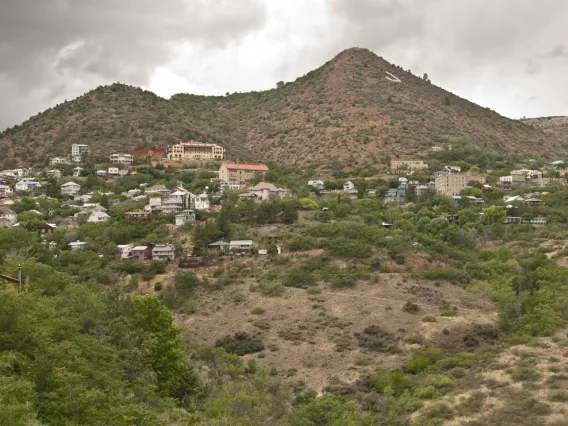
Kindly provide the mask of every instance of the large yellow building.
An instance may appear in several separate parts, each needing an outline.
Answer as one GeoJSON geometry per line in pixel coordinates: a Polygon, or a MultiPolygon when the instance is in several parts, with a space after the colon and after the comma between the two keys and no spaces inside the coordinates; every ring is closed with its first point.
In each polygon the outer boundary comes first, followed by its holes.
{"type": "Polygon", "coordinates": [[[220,166],[219,175],[220,180],[228,183],[230,182],[245,183],[251,180],[258,174],[263,178],[268,170],[268,167],[262,164],[246,164],[224,163],[220,166]]]}
{"type": "Polygon", "coordinates": [[[467,173],[450,173],[436,177],[435,182],[435,188],[438,193],[447,196],[455,196],[460,195],[461,191],[467,188],[469,182],[474,181],[484,184],[486,180],[485,176],[467,173]]]}
{"type": "Polygon", "coordinates": [[[428,164],[421,160],[392,160],[390,167],[392,171],[404,170],[413,171],[426,169],[428,168],[428,164]]]}
{"type": "Polygon", "coordinates": [[[225,148],[216,144],[203,143],[195,141],[191,141],[174,145],[168,147],[168,151],[167,156],[168,160],[179,161],[206,160],[225,159],[225,148]]]}

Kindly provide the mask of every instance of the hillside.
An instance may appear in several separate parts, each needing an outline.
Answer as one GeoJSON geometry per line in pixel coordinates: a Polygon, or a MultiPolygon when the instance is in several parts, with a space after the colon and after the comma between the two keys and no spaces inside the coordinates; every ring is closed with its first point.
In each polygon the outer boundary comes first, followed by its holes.
{"type": "Polygon", "coordinates": [[[384,157],[426,154],[432,145],[468,143],[487,152],[517,154],[534,153],[535,147],[545,154],[553,149],[556,141],[540,130],[521,122],[505,118],[492,111],[460,98],[388,62],[365,49],[353,48],[341,53],[328,63],[291,83],[279,84],[279,88],[268,91],[213,97],[180,94],[167,101],[150,92],[119,84],[98,88],[78,98],[50,109],[0,134],[0,157],[37,160],[68,153],[72,143],[89,143],[97,154],[153,147],[164,147],[174,142],[191,138],[225,144],[229,157],[245,160],[276,161],[286,164],[307,164],[337,166],[377,165],[385,162],[384,157]]]}
{"type": "Polygon", "coordinates": [[[540,129],[546,133],[552,136],[558,140],[562,142],[568,142],[568,117],[564,116],[556,116],[552,117],[532,118],[522,120],[524,123],[540,129]]]}

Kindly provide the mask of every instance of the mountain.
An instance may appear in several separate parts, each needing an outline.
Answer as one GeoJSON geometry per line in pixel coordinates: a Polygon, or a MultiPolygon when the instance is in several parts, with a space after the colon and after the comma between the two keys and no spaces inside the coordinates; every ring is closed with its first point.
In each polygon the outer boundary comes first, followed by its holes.
{"type": "Polygon", "coordinates": [[[0,134],[0,157],[37,160],[51,156],[68,154],[72,143],[88,143],[97,154],[107,154],[151,147],[163,148],[167,145],[192,138],[207,142],[218,142],[226,146],[229,157],[234,159],[350,168],[385,163],[385,157],[418,156],[426,154],[432,145],[466,143],[496,155],[548,153],[553,151],[557,142],[541,130],[519,121],[511,120],[450,93],[390,63],[365,49],[353,48],[343,52],[321,67],[292,82],[278,84],[278,88],[262,92],[228,94],[225,98],[179,94],[167,101],[150,92],[120,84],[98,88],[76,99],[54,107],[0,134]]]}
{"type": "Polygon", "coordinates": [[[552,136],[556,139],[564,143],[568,143],[568,116],[554,116],[550,117],[534,118],[520,120],[526,124],[533,126],[542,130],[546,133],[552,136]]]}

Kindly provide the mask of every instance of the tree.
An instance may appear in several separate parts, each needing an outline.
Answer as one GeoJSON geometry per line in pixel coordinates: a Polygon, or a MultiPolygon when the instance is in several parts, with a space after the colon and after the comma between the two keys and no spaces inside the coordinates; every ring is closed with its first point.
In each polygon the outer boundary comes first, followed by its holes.
{"type": "Polygon", "coordinates": [[[428,82],[426,83],[431,83],[431,79],[430,81],[429,77],[427,73],[424,73],[423,77],[422,77],[424,81],[428,82]]]}
{"type": "Polygon", "coordinates": [[[504,207],[495,205],[487,208],[483,209],[483,219],[484,223],[489,224],[494,224],[502,222],[503,218],[505,218],[506,214],[504,207]]]}
{"type": "Polygon", "coordinates": [[[285,83],[282,81],[277,82],[277,85],[276,85],[278,89],[282,88],[283,87],[285,83]]]}

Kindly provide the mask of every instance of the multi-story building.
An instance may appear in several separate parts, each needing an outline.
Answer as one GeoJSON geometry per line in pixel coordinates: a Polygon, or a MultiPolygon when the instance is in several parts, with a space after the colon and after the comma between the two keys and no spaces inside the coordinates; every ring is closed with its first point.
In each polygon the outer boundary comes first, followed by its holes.
{"type": "Polygon", "coordinates": [[[441,176],[437,176],[435,180],[435,188],[438,193],[447,196],[458,196],[464,189],[468,188],[468,183],[472,181],[476,181],[482,184],[485,184],[486,180],[484,176],[467,173],[455,173],[451,174],[446,174],[441,176]]]}
{"type": "Polygon", "coordinates": [[[73,144],[72,146],[71,153],[72,157],[82,157],[90,153],[90,149],[89,145],[81,144],[73,144]]]}
{"type": "Polygon", "coordinates": [[[62,185],[61,186],[61,194],[64,195],[71,196],[75,195],[79,193],[81,189],[80,185],[74,182],[68,182],[62,185]]]}
{"type": "Polygon", "coordinates": [[[262,180],[265,176],[266,172],[269,170],[267,166],[262,164],[246,164],[224,163],[220,166],[219,174],[219,178],[226,182],[232,182],[245,183],[253,179],[256,175],[260,175],[262,180]]]}
{"type": "Polygon", "coordinates": [[[225,148],[216,144],[203,143],[195,141],[191,141],[174,145],[168,147],[167,159],[170,160],[181,161],[204,160],[225,159],[225,148]]]}
{"type": "Polygon", "coordinates": [[[111,163],[133,163],[134,159],[133,155],[127,154],[111,154],[110,159],[111,163]]]}
{"type": "Polygon", "coordinates": [[[69,164],[69,160],[65,158],[59,157],[55,157],[50,159],[50,165],[63,164],[69,164]]]}
{"type": "Polygon", "coordinates": [[[392,160],[391,163],[391,167],[390,167],[392,171],[396,171],[405,169],[411,171],[427,169],[428,165],[424,161],[420,160],[392,160]]]}

